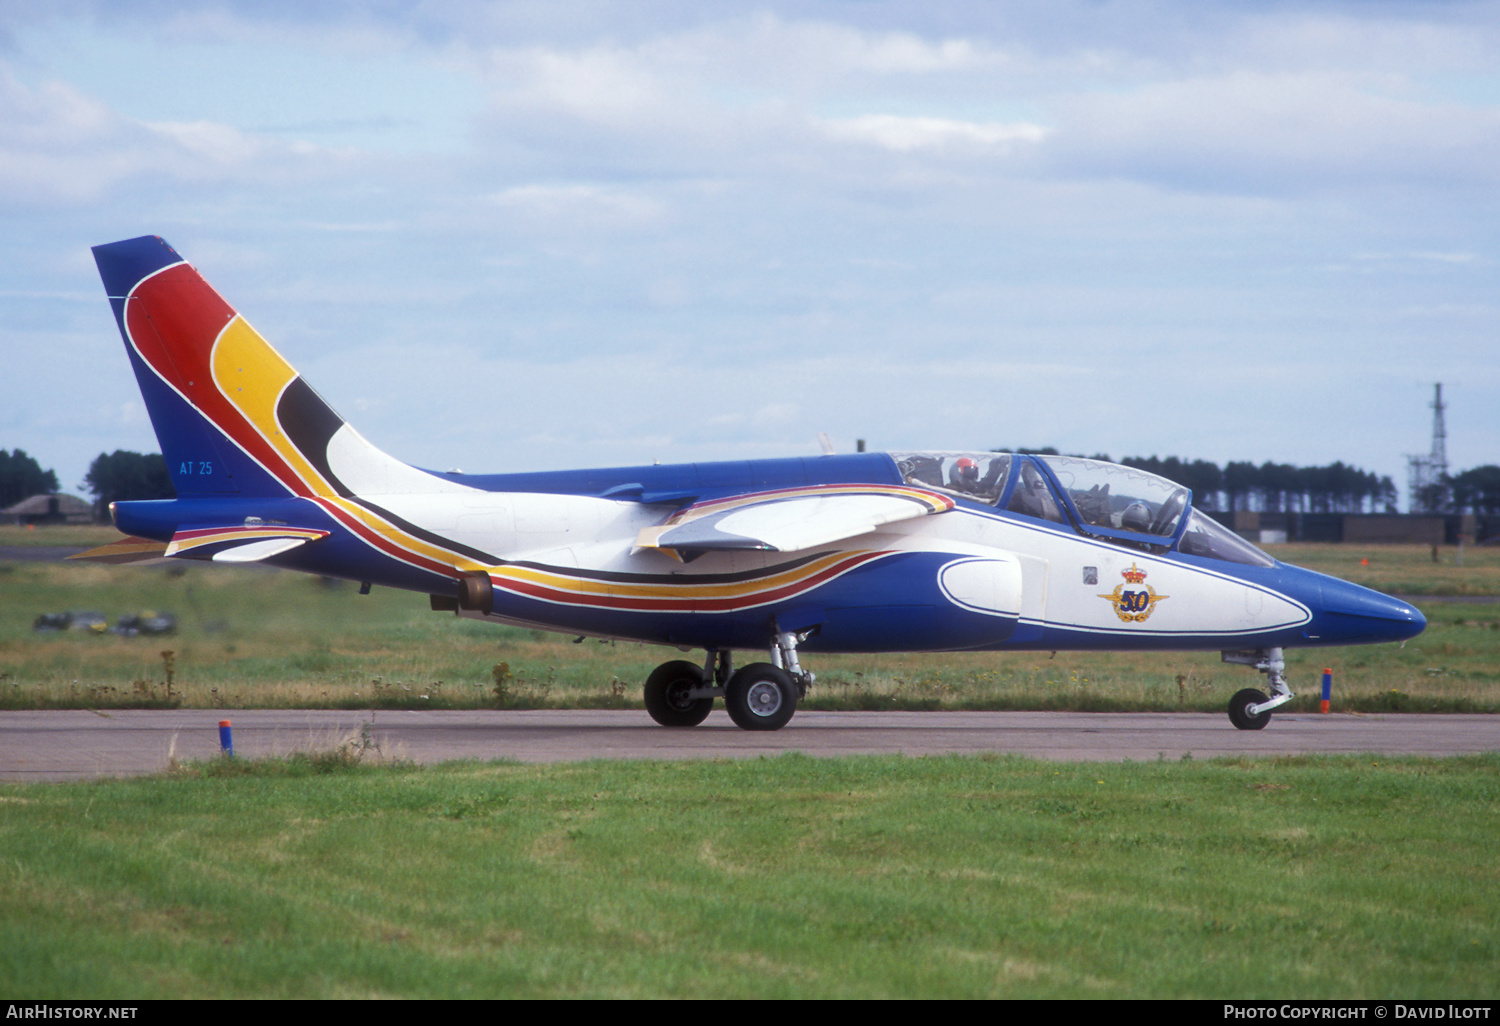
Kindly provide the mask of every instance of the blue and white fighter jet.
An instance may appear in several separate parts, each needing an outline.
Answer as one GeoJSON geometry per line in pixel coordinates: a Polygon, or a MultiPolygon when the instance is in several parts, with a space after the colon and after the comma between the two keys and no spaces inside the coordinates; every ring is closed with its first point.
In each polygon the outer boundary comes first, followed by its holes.
{"type": "Polygon", "coordinates": [[[432,608],[475,619],[705,651],[704,661],[667,660],[645,682],[646,709],[664,727],[697,726],[721,697],[736,725],[770,731],[786,725],[814,677],[800,663],[803,653],[992,650],[1216,650],[1267,675],[1269,695],[1247,687],[1232,698],[1228,716],[1239,729],[1260,729],[1292,695],[1284,676],[1284,648],[1400,641],[1424,630],[1424,616],[1404,601],[1275,560],[1193,507],[1189,490],[1155,475],[1096,460],[986,452],[902,452],[477,476],[414,468],[379,451],[333,411],[284,359],[161,238],[145,237],[95,247],[96,261],[176,490],[175,500],[114,503],[111,515],[128,539],[84,555],[107,561],[165,558],[263,564],[428,594],[432,608]],[[734,666],[733,651],[768,651],[768,660],[734,666]]]}

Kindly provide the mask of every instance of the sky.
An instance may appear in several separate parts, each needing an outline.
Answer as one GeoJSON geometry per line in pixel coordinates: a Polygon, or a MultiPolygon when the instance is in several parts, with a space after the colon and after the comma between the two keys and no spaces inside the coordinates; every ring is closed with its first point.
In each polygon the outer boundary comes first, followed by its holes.
{"type": "Polygon", "coordinates": [[[1444,383],[1450,470],[1500,461],[1500,2],[1098,0],[704,3],[699,0],[232,2],[0,0],[0,444],[26,450],[74,491],[100,452],[158,450],[88,247],[148,233],[165,237],[370,441],[415,466],[480,472],[815,455],[820,431],[841,451],[1053,446],[1065,452],[1315,465],[1341,460],[1406,484],[1406,456],[1430,449],[1434,382],[1444,383]]]}

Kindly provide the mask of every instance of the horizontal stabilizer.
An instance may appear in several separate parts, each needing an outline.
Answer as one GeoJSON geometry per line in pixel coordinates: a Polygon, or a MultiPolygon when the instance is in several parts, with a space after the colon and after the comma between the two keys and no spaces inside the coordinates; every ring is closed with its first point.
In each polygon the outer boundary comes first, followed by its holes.
{"type": "Polygon", "coordinates": [[[164,552],[169,557],[204,559],[220,562],[255,562],[267,559],[328,536],[328,530],[282,526],[242,526],[204,527],[178,531],[164,552]]]}
{"type": "Polygon", "coordinates": [[[951,510],[955,502],[943,495],[911,487],[871,485],[830,485],[802,487],[735,496],[696,504],[674,514],[663,524],[640,531],[637,547],[664,549],[680,553],[714,550],[753,550],[795,552],[865,534],[882,525],[951,510]]]}
{"type": "Polygon", "coordinates": [[[307,539],[270,539],[231,546],[215,552],[211,558],[214,562],[237,563],[257,562],[294,549],[306,543],[307,539]]]}
{"type": "Polygon", "coordinates": [[[126,536],[110,543],[68,556],[67,559],[89,561],[110,564],[145,564],[165,562],[166,543],[138,537],[126,536]]]}

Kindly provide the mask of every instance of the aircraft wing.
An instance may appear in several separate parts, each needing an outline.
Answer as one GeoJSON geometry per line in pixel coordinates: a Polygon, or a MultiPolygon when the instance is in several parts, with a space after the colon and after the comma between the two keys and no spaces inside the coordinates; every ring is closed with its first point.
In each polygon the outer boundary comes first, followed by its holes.
{"type": "Polygon", "coordinates": [[[856,485],[819,485],[740,495],[698,503],[676,512],[663,524],[641,530],[636,546],[667,550],[679,556],[709,550],[756,550],[794,552],[865,534],[885,524],[948,511],[955,507],[952,499],[936,493],[906,486],[856,485]]]}

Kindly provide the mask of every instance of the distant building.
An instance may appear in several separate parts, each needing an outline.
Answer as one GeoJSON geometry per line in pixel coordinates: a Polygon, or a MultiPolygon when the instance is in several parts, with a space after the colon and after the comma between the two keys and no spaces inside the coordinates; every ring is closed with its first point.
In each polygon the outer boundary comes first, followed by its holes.
{"type": "Polygon", "coordinates": [[[45,493],[32,496],[0,511],[0,523],[17,524],[63,524],[90,523],[94,521],[94,509],[92,504],[78,497],[63,493],[45,493]]]}

